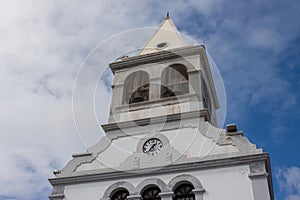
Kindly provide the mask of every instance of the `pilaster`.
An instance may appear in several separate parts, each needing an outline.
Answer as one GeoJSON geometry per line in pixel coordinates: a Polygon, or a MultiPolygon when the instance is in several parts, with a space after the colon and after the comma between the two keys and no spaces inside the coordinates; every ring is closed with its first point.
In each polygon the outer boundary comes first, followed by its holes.
{"type": "Polygon", "coordinates": [[[172,192],[163,192],[158,195],[161,197],[161,200],[172,200],[172,199],[174,195],[174,193],[172,192]]]}
{"type": "Polygon", "coordinates": [[[193,191],[195,195],[195,200],[203,200],[203,194],[205,191],[205,189],[194,189],[193,191]]]}
{"type": "Polygon", "coordinates": [[[161,87],[161,81],[160,77],[154,77],[156,78],[152,78],[149,80],[150,86],[149,97],[149,101],[151,101],[160,99],[161,87]]]}

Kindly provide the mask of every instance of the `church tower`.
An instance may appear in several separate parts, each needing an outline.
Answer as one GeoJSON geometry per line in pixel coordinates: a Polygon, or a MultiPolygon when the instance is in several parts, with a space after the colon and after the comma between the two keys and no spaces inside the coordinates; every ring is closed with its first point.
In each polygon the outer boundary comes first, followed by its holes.
{"type": "Polygon", "coordinates": [[[158,29],[138,54],[131,57],[122,57],[109,65],[114,75],[112,98],[108,123],[101,126],[107,135],[85,153],[73,154],[73,159],[61,170],[55,171],[55,178],[48,179],[54,188],[49,200],[80,200],[84,199],[95,200],[123,200],[127,199],[136,200],[215,200],[219,199],[242,200],[273,200],[272,182],[269,156],[253,144],[233,125],[228,125],[226,129],[217,128],[216,110],[219,104],[204,45],[187,45],[182,38],[168,14],[158,29]]]}

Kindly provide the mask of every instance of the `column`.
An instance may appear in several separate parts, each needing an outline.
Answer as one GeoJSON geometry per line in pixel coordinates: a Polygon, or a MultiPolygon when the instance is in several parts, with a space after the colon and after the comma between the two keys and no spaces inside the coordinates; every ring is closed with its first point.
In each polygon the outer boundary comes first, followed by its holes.
{"type": "Polygon", "coordinates": [[[188,71],[187,74],[188,72],[189,84],[189,93],[191,94],[195,93],[197,95],[198,99],[201,99],[202,98],[201,85],[201,71],[199,70],[194,70],[192,71],[188,71]]]}
{"type": "Polygon", "coordinates": [[[247,176],[251,179],[253,192],[254,198],[256,200],[264,199],[265,200],[269,200],[274,198],[271,198],[271,194],[269,189],[268,180],[268,174],[266,171],[266,166],[264,161],[256,161],[258,162],[254,162],[250,163],[249,168],[250,166],[250,174],[247,176]]]}
{"type": "Polygon", "coordinates": [[[53,188],[52,193],[49,197],[50,200],[60,200],[64,199],[65,195],[64,194],[64,187],[65,189],[64,185],[53,185],[53,188]]]}
{"type": "Polygon", "coordinates": [[[187,72],[189,77],[189,94],[194,94],[197,96],[192,96],[190,100],[190,110],[193,111],[199,110],[203,109],[203,101],[201,85],[201,71],[199,70],[192,70],[194,71],[189,71],[187,72]]]}
{"type": "Polygon", "coordinates": [[[203,194],[205,191],[205,189],[201,188],[203,189],[194,189],[193,191],[195,195],[195,200],[203,200],[203,194]]]}
{"type": "Polygon", "coordinates": [[[171,192],[162,192],[158,195],[161,197],[161,200],[172,200],[174,194],[171,190],[171,192]]]}
{"type": "Polygon", "coordinates": [[[160,77],[154,77],[156,78],[151,78],[149,81],[150,86],[149,97],[149,101],[151,101],[160,99],[161,85],[161,81],[160,77]]]}
{"type": "Polygon", "coordinates": [[[111,101],[110,110],[109,122],[114,122],[117,118],[118,120],[117,116],[112,117],[113,114],[114,116],[117,112],[118,111],[114,108],[117,106],[118,106],[122,105],[123,97],[124,84],[118,84],[120,85],[116,85],[112,86],[112,97],[111,101]]]}

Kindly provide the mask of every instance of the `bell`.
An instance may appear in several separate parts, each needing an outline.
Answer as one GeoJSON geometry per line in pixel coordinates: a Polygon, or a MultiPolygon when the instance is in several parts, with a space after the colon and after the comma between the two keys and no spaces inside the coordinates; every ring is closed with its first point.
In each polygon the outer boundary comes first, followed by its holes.
{"type": "Polygon", "coordinates": [[[134,92],[131,96],[130,101],[129,99],[129,104],[134,103],[143,102],[145,100],[144,97],[143,93],[139,91],[134,92]]]}

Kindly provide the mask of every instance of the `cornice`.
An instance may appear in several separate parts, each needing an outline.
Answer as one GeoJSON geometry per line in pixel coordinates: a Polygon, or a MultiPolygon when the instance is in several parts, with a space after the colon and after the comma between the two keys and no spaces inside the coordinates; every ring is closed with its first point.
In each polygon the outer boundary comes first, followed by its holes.
{"type": "Polygon", "coordinates": [[[200,117],[205,117],[206,121],[208,118],[208,111],[207,109],[203,109],[201,110],[193,111],[189,112],[179,113],[174,114],[165,116],[161,116],[149,118],[140,119],[133,121],[127,121],[123,122],[106,124],[102,125],[102,127],[105,132],[110,131],[117,130],[119,129],[133,127],[137,125],[141,126],[146,125],[147,125],[151,122],[152,123],[159,123],[163,121],[168,122],[172,121],[181,120],[189,118],[200,117]]]}
{"type": "Polygon", "coordinates": [[[173,165],[167,166],[163,168],[156,168],[140,169],[125,171],[115,171],[111,172],[90,174],[74,176],[67,177],[53,178],[48,180],[53,186],[56,185],[78,184],[83,183],[100,181],[111,180],[117,180],[121,179],[137,177],[146,176],[150,176],[154,173],[157,175],[162,174],[166,174],[182,172],[199,170],[203,170],[207,169],[224,167],[240,165],[244,164],[248,164],[252,162],[256,162],[261,161],[265,162],[266,166],[267,173],[269,173],[269,155],[266,153],[262,153],[258,154],[248,155],[220,159],[201,161],[173,165]]]}
{"type": "Polygon", "coordinates": [[[204,45],[196,45],[194,46],[190,46],[172,49],[148,54],[131,57],[129,57],[123,60],[114,62],[109,64],[110,67],[114,74],[116,70],[118,70],[132,67],[143,64],[154,63],[162,61],[174,59],[179,58],[185,56],[187,56],[199,54],[200,49],[204,49],[204,45]]]}

